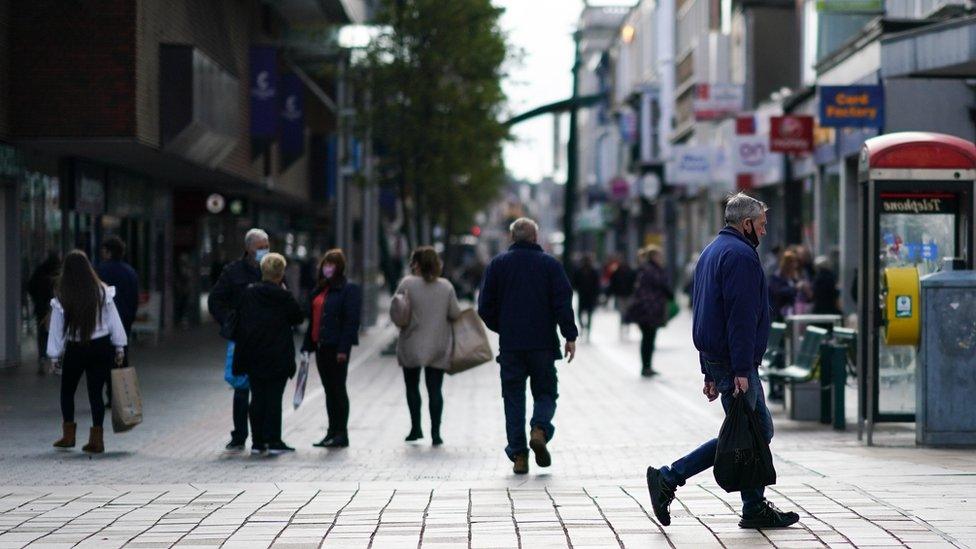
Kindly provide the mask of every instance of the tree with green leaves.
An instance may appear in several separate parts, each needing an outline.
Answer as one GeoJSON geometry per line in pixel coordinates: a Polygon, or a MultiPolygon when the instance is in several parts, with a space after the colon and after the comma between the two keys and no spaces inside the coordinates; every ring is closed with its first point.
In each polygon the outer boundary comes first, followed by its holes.
{"type": "Polygon", "coordinates": [[[378,159],[380,184],[396,186],[405,206],[416,244],[430,242],[431,236],[425,228],[440,224],[450,234],[470,225],[473,215],[497,195],[505,179],[500,147],[509,134],[500,119],[505,99],[501,84],[508,49],[498,21],[502,11],[487,0],[382,0],[376,22],[383,30],[368,49],[362,65],[363,87],[368,90],[365,121],[368,125],[378,159]]]}

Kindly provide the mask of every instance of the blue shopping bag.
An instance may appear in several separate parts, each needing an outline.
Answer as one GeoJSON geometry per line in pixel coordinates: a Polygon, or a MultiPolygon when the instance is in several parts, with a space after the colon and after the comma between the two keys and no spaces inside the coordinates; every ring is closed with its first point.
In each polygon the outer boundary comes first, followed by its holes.
{"type": "Polygon", "coordinates": [[[234,341],[229,341],[227,347],[225,362],[224,380],[228,383],[236,390],[245,390],[249,389],[249,381],[247,375],[233,375],[233,361],[235,345],[234,341]]]}

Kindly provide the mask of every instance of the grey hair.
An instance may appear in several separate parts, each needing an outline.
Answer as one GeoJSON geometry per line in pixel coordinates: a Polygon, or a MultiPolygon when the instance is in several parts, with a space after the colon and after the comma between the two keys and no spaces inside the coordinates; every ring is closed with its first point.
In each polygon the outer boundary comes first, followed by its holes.
{"type": "Polygon", "coordinates": [[[725,223],[732,225],[737,225],[748,219],[755,219],[765,212],[769,209],[765,203],[750,196],[744,193],[740,192],[728,196],[725,212],[725,223]]]}
{"type": "Polygon", "coordinates": [[[269,236],[264,230],[257,228],[252,228],[246,232],[244,240],[245,248],[246,249],[250,250],[252,246],[256,241],[260,239],[269,240],[269,236]]]}
{"type": "Polygon", "coordinates": [[[537,223],[533,220],[523,216],[522,218],[516,219],[510,226],[511,239],[515,242],[525,242],[532,241],[534,237],[538,237],[539,228],[537,223]]]}

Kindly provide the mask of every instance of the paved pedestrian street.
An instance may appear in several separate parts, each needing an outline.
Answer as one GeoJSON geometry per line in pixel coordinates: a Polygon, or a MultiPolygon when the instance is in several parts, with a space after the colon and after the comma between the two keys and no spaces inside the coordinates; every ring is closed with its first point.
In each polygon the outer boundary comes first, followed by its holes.
{"type": "MultiPolygon", "coordinates": [[[[738,494],[725,494],[707,471],[678,490],[671,527],[663,529],[653,520],[643,476],[647,464],[665,464],[717,433],[723,415],[719,404],[704,401],[686,312],[659,334],[655,366],[662,374],[649,380],[639,377],[637,331],[621,342],[615,314],[598,313],[591,341],[582,341],[576,362],[559,365],[560,393],[552,466],[517,478],[504,454],[505,437],[497,365],[491,364],[445,380],[444,447],[433,448],[428,439],[405,444],[409,423],[401,373],[392,356],[382,353],[395,334],[389,326],[373,329],[354,352],[348,387],[351,399],[350,448],[330,451],[311,447],[325,432],[323,393],[313,367],[305,404],[291,410],[291,384],[285,393],[284,437],[298,452],[269,459],[222,452],[230,431],[231,392],[222,379],[222,344],[210,326],[171,338],[156,347],[141,345],[132,350],[143,390],[145,422],[127,434],[106,434],[106,453],[95,457],[52,449],[60,427],[56,377],[41,377],[29,366],[0,372],[0,547],[473,547],[867,547],[976,547],[976,452],[915,448],[912,426],[882,426],[872,448],[861,446],[853,426],[846,432],[785,419],[781,404],[771,404],[777,427],[773,447],[779,482],[766,493],[780,508],[798,511],[801,523],[785,530],[740,531],[738,494]]],[[[76,398],[80,440],[87,435],[90,419],[82,388],[76,398]]]]}

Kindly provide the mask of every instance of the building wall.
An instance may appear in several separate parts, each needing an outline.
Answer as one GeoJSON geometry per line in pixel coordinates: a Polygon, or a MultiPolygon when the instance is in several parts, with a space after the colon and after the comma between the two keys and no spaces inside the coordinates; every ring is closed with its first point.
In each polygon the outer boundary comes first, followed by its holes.
{"type": "Polygon", "coordinates": [[[9,44],[9,23],[10,13],[9,0],[0,0],[0,138],[9,135],[8,107],[9,75],[9,56],[5,53],[10,51],[9,44]]]}
{"type": "Polygon", "coordinates": [[[219,168],[249,180],[259,180],[263,174],[251,166],[249,128],[249,47],[252,41],[252,21],[260,14],[256,2],[235,0],[209,0],[205,2],[181,0],[138,0],[136,40],[138,54],[136,58],[136,119],[138,141],[156,147],[160,147],[159,106],[159,72],[160,68],[159,47],[161,43],[192,44],[239,80],[239,137],[237,146],[219,168]]]}
{"type": "Polygon", "coordinates": [[[885,125],[885,133],[904,131],[930,131],[954,135],[970,141],[976,140],[976,133],[970,111],[976,104],[976,94],[965,81],[954,79],[887,79],[885,83],[886,120],[885,125]],[[913,108],[904,108],[909,104],[913,108]]]}
{"type": "Polygon", "coordinates": [[[0,50],[10,52],[9,74],[17,76],[9,80],[9,123],[13,134],[20,138],[45,137],[131,137],[135,131],[135,0],[94,0],[83,2],[63,2],[55,0],[35,0],[28,2],[11,2],[8,7],[10,26],[8,48],[0,50]]]}
{"type": "Polygon", "coordinates": [[[795,89],[799,83],[799,41],[797,37],[797,20],[793,8],[771,7],[754,7],[749,9],[748,20],[748,30],[749,58],[745,93],[747,107],[753,107],[770,97],[772,93],[784,87],[795,89]]]}

